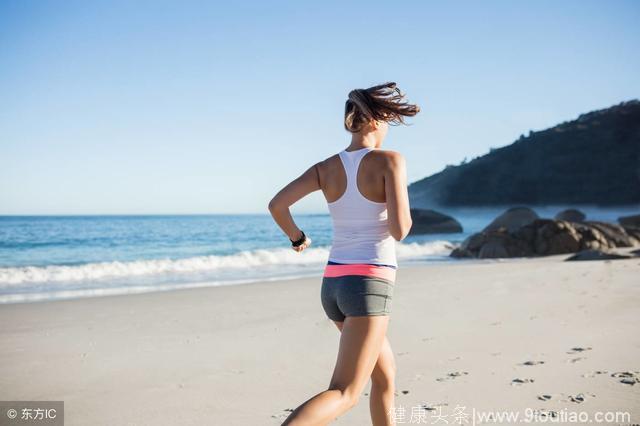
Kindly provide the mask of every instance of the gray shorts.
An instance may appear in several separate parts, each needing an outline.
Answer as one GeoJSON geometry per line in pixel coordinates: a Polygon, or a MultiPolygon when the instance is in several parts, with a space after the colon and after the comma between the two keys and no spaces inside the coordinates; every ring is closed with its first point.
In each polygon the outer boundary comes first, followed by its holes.
{"type": "Polygon", "coordinates": [[[382,278],[360,275],[346,275],[335,277],[322,277],[321,298],[322,305],[327,315],[331,320],[342,322],[348,316],[390,315],[392,308],[392,301],[394,289],[394,282],[382,278]]]}

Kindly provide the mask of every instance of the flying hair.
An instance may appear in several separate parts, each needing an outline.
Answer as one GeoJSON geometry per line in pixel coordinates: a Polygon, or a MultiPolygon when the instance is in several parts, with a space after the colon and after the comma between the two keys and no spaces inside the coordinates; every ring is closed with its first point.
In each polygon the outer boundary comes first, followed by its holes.
{"type": "Polygon", "coordinates": [[[370,120],[385,121],[393,125],[405,124],[404,117],[415,116],[420,110],[418,105],[408,103],[405,99],[405,95],[397,87],[395,82],[389,82],[365,89],[355,89],[351,91],[345,104],[345,108],[344,125],[346,130],[353,133],[359,132],[370,120]]]}

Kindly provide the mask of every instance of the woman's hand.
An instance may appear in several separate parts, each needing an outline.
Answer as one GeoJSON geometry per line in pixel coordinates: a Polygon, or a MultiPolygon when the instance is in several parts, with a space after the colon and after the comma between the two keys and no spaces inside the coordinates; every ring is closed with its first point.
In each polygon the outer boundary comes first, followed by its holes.
{"type": "MultiPolygon", "coordinates": [[[[274,220],[291,241],[298,241],[301,236],[300,231],[293,220],[289,207],[306,195],[320,189],[319,178],[317,167],[319,163],[312,165],[306,172],[279,191],[269,203],[268,208],[274,220]]],[[[296,252],[301,252],[311,244],[311,239],[307,237],[304,243],[297,247],[292,247],[296,252]]]]}
{"type": "Polygon", "coordinates": [[[294,250],[298,252],[302,252],[303,250],[311,245],[312,240],[307,235],[305,239],[305,240],[301,245],[296,247],[292,247],[293,249],[294,250]]]}

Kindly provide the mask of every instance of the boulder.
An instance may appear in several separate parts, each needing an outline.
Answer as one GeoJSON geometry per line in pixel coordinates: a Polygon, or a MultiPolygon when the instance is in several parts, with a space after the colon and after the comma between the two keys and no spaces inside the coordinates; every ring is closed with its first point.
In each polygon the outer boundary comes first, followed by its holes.
{"type": "Polygon", "coordinates": [[[625,228],[633,228],[640,229],[640,214],[636,214],[638,215],[633,215],[621,217],[618,218],[618,222],[625,228]]]}
{"type": "Polygon", "coordinates": [[[479,258],[502,258],[509,257],[504,241],[496,240],[490,240],[480,248],[478,255],[479,258]]]}
{"type": "Polygon", "coordinates": [[[451,257],[463,258],[464,257],[475,257],[475,255],[485,243],[486,237],[484,233],[477,233],[471,235],[465,239],[462,243],[460,247],[455,248],[450,254],[451,257]]]}
{"type": "Polygon", "coordinates": [[[591,249],[595,250],[612,248],[612,246],[603,233],[597,228],[588,225],[583,223],[572,223],[572,225],[576,231],[580,234],[581,238],[581,244],[583,249],[591,249]]]}
{"type": "Polygon", "coordinates": [[[623,226],[624,229],[627,234],[628,235],[638,240],[640,240],[640,228],[626,227],[623,226]]]}
{"type": "Polygon", "coordinates": [[[576,209],[567,209],[562,211],[555,215],[554,219],[558,220],[562,220],[572,222],[581,222],[585,220],[586,216],[584,213],[576,209]]]}
{"type": "Polygon", "coordinates": [[[516,238],[504,228],[500,228],[496,230],[484,231],[472,235],[465,239],[461,245],[450,253],[450,257],[468,257],[488,258],[519,257],[534,255],[531,242],[516,238]]]}
{"type": "Polygon", "coordinates": [[[573,226],[569,222],[563,221],[558,221],[550,219],[542,219],[536,221],[535,226],[536,230],[534,244],[536,254],[541,255],[552,255],[577,252],[580,248],[580,236],[573,226]]]}
{"type": "Polygon", "coordinates": [[[461,245],[450,253],[451,257],[499,258],[504,257],[524,257],[554,255],[569,253],[575,253],[586,250],[597,250],[604,251],[617,247],[629,247],[640,245],[640,239],[628,234],[623,227],[616,224],[594,221],[587,221],[581,223],[550,219],[535,219],[534,221],[511,232],[505,227],[501,227],[491,230],[484,230],[465,239],[461,245]]]}
{"type": "Polygon", "coordinates": [[[609,223],[598,221],[586,221],[585,223],[590,226],[597,229],[604,234],[607,240],[615,242],[615,247],[629,247],[634,246],[636,238],[628,234],[624,228],[617,224],[609,223]]]}
{"type": "Polygon", "coordinates": [[[409,209],[413,224],[408,235],[443,233],[459,233],[463,231],[461,224],[451,216],[428,209],[409,209]]]}
{"type": "Polygon", "coordinates": [[[511,207],[492,221],[488,226],[482,230],[485,231],[495,230],[504,226],[510,233],[521,227],[530,223],[536,219],[538,219],[538,215],[531,209],[527,207],[511,207]]]}
{"type": "Polygon", "coordinates": [[[631,256],[625,255],[599,250],[583,250],[565,259],[565,261],[577,261],[600,260],[625,259],[633,258],[631,256]]]}

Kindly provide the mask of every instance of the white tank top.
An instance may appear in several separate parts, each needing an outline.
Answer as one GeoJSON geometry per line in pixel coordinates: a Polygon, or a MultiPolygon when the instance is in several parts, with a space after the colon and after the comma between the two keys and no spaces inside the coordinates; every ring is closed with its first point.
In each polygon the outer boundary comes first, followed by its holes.
{"type": "Polygon", "coordinates": [[[328,202],[328,206],[333,222],[333,239],[328,261],[340,263],[369,263],[389,265],[397,267],[395,239],[390,235],[388,227],[386,202],[374,202],[364,197],[357,188],[357,173],[359,164],[365,155],[376,148],[365,147],[351,152],[344,150],[338,153],[345,170],[347,183],[345,192],[339,199],[333,202],[328,202]]]}

